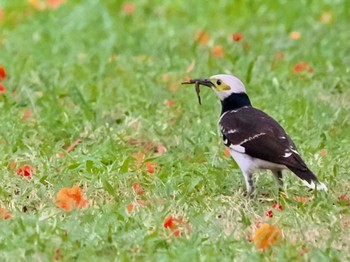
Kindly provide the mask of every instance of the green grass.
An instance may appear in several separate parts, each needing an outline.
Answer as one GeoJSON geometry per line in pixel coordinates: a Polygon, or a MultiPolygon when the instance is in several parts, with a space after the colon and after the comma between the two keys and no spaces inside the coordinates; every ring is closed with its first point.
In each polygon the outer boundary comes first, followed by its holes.
{"type": "Polygon", "coordinates": [[[48,261],[54,259],[56,249],[60,249],[60,259],[64,261],[249,261],[350,261],[350,208],[337,200],[340,195],[350,196],[349,172],[350,166],[349,125],[350,96],[349,1],[213,1],[203,4],[193,1],[134,1],[135,11],[131,16],[122,12],[122,1],[68,1],[56,10],[37,11],[22,0],[4,0],[0,4],[4,11],[4,17],[0,24],[0,64],[5,67],[8,77],[3,83],[8,92],[0,97],[0,207],[7,209],[14,216],[0,222],[0,256],[2,261],[48,261]],[[330,189],[328,194],[310,192],[288,171],[284,179],[287,196],[279,197],[273,175],[262,171],[256,180],[258,199],[248,199],[243,196],[245,187],[241,173],[234,161],[223,156],[223,146],[216,131],[220,106],[214,94],[208,90],[202,90],[202,106],[198,105],[194,90],[178,84],[186,77],[205,77],[224,72],[233,73],[244,81],[253,104],[278,120],[293,138],[309,166],[330,189]],[[262,253],[246,238],[253,234],[256,221],[275,224],[283,230],[284,241],[262,253]],[[66,212],[56,207],[52,200],[60,189],[80,185],[90,204],[88,208],[66,212]],[[175,238],[163,227],[163,221],[170,214],[189,223],[192,228],[191,235],[175,238]],[[135,168],[133,153],[142,151],[161,168],[152,175],[147,174],[145,167],[135,168]],[[19,177],[9,166],[14,161],[19,165],[30,164],[37,170],[30,181],[19,177]],[[82,134],[86,133],[81,144],[62,158],[54,157],[82,134]],[[294,74],[293,65],[304,60],[313,68],[313,73],[294,74]],[[168,150],[163,156],[143,148],[146,142],[164,145],[168,150]],[[208,46],[201,46],[194,36],[198,30],[205,30],[210,36],[208,46]],[[264,215],[277,200],[285,207],[270,219],[264,215]],[[147,203],[129,214],[125,207],[140,198],[147,203]],[[223,58],[212,57],[211,49],[214,45],[222,45],[225,53],[223,58]],[[327,11],[333,16],[330,24],[320,23],[320,15],[327,11]],[[244,40],[234,43],[229,36],[236,31],[244,33],[244,40]],[[303,204],[293,200],[293,196],[314,197],[314,201],[303,204]],[[136,195],[132,188],[136,181],[146,191],[142,197],[136,195]],[[33,112],[30,121],[21,120],[25,108],[33,112]],[[301,33],[300,40],[290,40],[289,35],[293,30],[301,33]],[[169,98],[176,103],[170,109],[162,102],[169,98]],[[284,52],[284,58],[278,62],[275,57],[276,52],[284,52]],[[193,60],[196,65],[191,73],[185,71],[193,60]],[[327,156],[321,157],[321,148],[327,150],[327,156]],[[129,143],[134,138],[138,143],[129,143]]]}

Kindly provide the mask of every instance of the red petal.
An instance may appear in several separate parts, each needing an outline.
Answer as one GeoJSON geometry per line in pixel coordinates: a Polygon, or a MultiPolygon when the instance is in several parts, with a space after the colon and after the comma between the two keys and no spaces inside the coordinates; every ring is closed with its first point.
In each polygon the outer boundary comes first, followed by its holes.
{"type": "Polygon", "coordinates": [[[0,81],[3,81],[6,77],[6,73],[5,69],[1,64],[0,67],[0,81]]]}

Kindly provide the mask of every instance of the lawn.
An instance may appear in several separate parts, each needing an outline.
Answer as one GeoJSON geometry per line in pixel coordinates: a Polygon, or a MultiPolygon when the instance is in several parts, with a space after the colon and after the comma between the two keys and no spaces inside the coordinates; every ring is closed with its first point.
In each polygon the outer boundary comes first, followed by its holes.
{"type": "Polygon", "coordinates": [[[350,261],[350,156],[349,133],[350,92],[349,1],[273,1],[180,1],[140,0],[127,2],[108,0],[67,0],[63,3],[57,0],[2,0],[0,4],[0,223],[0,261],[7,261],[318,261],[350,261]],[[257,198],[244,197],[245,186],[242,174],[233,160],[225,155],[225,150],[217,131],[217,123],[221,109],[217,97],[208,89],[202,89],[202,106],[198,101],[193,87],[181,86],[181,82],[189,78],[208,77],[220,73],[231,73],[242,79],[253,104],[278,120],[294,140],[309,167],[329,188],[329,192],[311,192],[289,171],[284,177],[284,193],[279,194],[274,178],[269,172],[261,171],[255,177],[257,198]],[[253,239],[264,224],[275,226],[282,235],[262,251],[253,239]]]}

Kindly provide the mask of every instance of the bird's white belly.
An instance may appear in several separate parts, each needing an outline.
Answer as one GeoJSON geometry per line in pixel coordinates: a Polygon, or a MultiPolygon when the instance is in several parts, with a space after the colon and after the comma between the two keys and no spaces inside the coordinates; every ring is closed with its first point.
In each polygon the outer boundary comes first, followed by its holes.
{"type": "Polygon", "coordinates": [[[236,150],[229,148],[230,153],[233,158],[237,163],[240,168],[243,172],[251,172],[256,169],[262,169],[279,170],[286,169],[286,166],[274,163],[256,158],[254,158],[244,153],[238,152],[236,150]]]}

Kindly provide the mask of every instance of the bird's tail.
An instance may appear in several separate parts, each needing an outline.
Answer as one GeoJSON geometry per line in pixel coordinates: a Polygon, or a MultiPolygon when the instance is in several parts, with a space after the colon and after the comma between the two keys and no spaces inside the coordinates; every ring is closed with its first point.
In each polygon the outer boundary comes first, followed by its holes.
{"type": "Polygon", "coordinates": [[[292,167],[288,167],[289,169],[301,179],[302,179],[304,184],[308,187],[312,189],[322,190],[326,191],[328,190],[326,185],[318,180],[318,179],[312,172],[312,171],[307,168],[302,170],[297,168],[292,167]]]}

